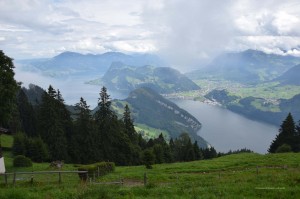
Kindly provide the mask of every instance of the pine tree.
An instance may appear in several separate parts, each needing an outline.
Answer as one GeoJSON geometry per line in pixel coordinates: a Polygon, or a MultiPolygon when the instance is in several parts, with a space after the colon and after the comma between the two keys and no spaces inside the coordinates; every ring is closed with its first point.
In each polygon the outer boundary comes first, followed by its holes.
{"type": "Polygon", "coordinates": [[[99,151],[97,147],[96,140],[95,128],[93,123],[92,120],[91,111],[85,100],[81,97],[80,102],[75,105],[76,114],[75,115],[76,119],[74,124],[75,126],[74,136],[72,136],[70,146],[70,153],[74,162],[85,164],[89,163],[96,162],[98,158],[101,154],[99,154],[99,151]]]}
{"type": "Polygon", "coordinates": [[[134,127],[133,121],[130,114],[131,114],[128,104],[126,104],[124,110],[123,116],[123,120],[125,128],[125,132],[129,138],[130,140],[133,144],[137,144],[138,142],[138,137],[134,127]]]}
{"type": "Polygon", "coordinates": [[[18,94],[17,99],[17,103],[19,114],[19,118],[21,123],[21,127],[27,136],[32,137],[37,136],[37,125],[36,127],[37,121],[36,114],[32,106],[28,101],[28,99],[26,95],[23,90],[24,89],[21,89],[18,94]]]}
{"type": "Polygon", "coordinates": [[[134,148],[131,143],[128,135],[124,133],[123,128],[123,122],[118,120],[117,116],[111,109],[111,102],[109,96],[105,87],[103,87],[100,92],[100,97],[98,103],[98,109],[95,114],[95,119],[97,126],[97,139],[98,147],[102,155],[101,159],[107,161],[114,161],[118,165],[126,165],[131,164],[131,159],[134,148]]]}
{"type": "Polygon", "coordinates": [[[193,145],[193,148],[195,156],[195,160],[199,160],[203,159],[203,155],[197,143],[197,141],[195,141],[193,145]]]}
{"type": "Polygon", "coordinates": [[[57,100],[57,93],[54,88],[50,85],[47,93],[45,92],[42,97],[42,102],[40,106],[39,117],[39,132],[43,140],[47,145],[49,149],[50,156],[52,160],[68,160],[67,142],[65,130],[65,126],[64,115],[62,115],[61,102],[57,100]]]}
{"type": "Polygon", "coordinates": [[[270,146],[268,150],[269,153],[275,153],[276,151],[281,145],[285,144],[290,145],[293,151],[296,150],[297,146],[297,143],[295,143],[296,134],[296,128],[294,120],[290,112],[288,115],[281,125],[279,131],[279,133],[273,141],[270,146]]]}

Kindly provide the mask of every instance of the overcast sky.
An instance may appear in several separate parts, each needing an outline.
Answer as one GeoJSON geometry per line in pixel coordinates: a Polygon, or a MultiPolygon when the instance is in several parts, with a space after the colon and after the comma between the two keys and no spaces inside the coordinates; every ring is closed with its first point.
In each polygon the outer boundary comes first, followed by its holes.
{"type": "Polygon", "coordinates": [[[10,56],[17,59],[47,57],[51,57],[65,51],[71,51],[97,54],[112,51],[118,51],[128,53],[140,52],[144,53],[149,52],[163,55],[179,65],[186,64],[198,60],[209,58],[223,51],[238,51],[248,49],[255,49],[262,50],[268,53],[289,54],[300,56],[300,0],[294,0],[160,0],[0,0],[0,49],[10,56]]]}

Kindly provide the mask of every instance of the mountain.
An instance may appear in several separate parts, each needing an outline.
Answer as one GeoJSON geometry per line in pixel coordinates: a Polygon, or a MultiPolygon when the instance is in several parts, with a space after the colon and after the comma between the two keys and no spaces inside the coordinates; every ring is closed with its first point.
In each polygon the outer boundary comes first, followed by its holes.
{"type": "Polygon", "coordinates": [[[293,67],[287,71],[279,77],[275,79],[275,81],[279,81],[281,85],[295,85],[300,86],[300,64],[293,67]]]}
{"type": "Polygon", "coordinates": [[[127,94],[131,91],[137,88],[143,87],[147,87],[151,88],[159,93],[171,93],[183,91],[197,90],[201,88],[184,75],[178,71],[174,69],[167,67],[156,67],[148,65],[138,67],[134,66],[130,66],[120,62],[114,62],[102,78],[95,81],[88,82],[92,84],[97,84],[104,85],[110,89],[118,91],[127,94]]]}
{"type": "Polygon", "coordinates": [[[181,133],[185,132],[189,133],[190,137],[194,140],[198,141],[199,146],[203,147],[207,147],[208,143],[201,137],[196,134],[201,128],[201,123],[194,117],[186,111],[180,108],[172,102],[164,98],[152,89],[146,87],[144,88],[139,88],[132,91],[127,99],[123,100],[114,101],[114,105],[115,109],[119,109],[121,114],[124,109],[125,103],[129,104],[133,117],[135,123],[140,124],[144,124],[150,127],[167,131],[170,137],[174,138],[178,137],[181,133]]]}
{"type": "Polygon", "coordinates": [[[213,90],[205,96],[209,100],[217,102],[227,109],[237,113],[245,116],[252,120],[261,121],[275,125],[279,126],[286,116],[290,113],[296,118],[300,118],[300,94],[296,95],[290,99],[282,99],[275,101],[270,100],[256,97],[248,97],[242,98],[234,96],[227,91],[223,90],[213,90]]]}
{"type": "Polygon", "coordinates": [[[22,68],[29,71],[40,72],[45,75],[55,77],[74,75],[96,75],[94,74],[103,75],[107,70],[112,62],[117,62],[119,61],[130,65],[137,66],[149,64],[156,66],[167,66],[167,64],[156,55],[148,54],[135,54],[129,55],[117,52],[109,52],[102,54],[83,54],[72,52],[64,52],[52,58],[46,59],[18,60],[16,63],[23,66],[22,68]]]}
{"type": "Polygon", "coordinates": [[[300,58],[291,56],[286,56],[271,54],[267,54],[261,51],[253,50],[246,50],[246,51],[235,53],[226,53],[221,55],[217,57],[207,66],[201,69],[188,73],[187,76],[194,80],[204,78],[208,78],[212,79],[215,78],[219,79],[223,79],[236,82],[248,84],[259,83],[264,81],[268,81],[278,77],[292,67],[300,63],[300,58]]]}

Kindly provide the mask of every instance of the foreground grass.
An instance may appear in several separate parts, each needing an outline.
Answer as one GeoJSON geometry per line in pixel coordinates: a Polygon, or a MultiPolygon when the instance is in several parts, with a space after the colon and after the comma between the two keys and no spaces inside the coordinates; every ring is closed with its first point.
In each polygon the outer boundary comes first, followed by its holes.
{"type": "MultiPolygon", "coordinates": [[[[291,153],[283,154],[274,154],[262,155],[249,153],[226,156],[210,160],[168,164],[154,165],[153,169],[148,170],[143,166],[121,167],[117,167],[115,172],[101,178],[97,179],[97,182],[107,182],[118,181],[124,178],[124,185],[110,185],[83,183],[80,182],[78,176],[67,176],[63,178],[63,183],[59,184],[54,179],[48,183],[36,180],[32,186],[29,182],[18,182],[14,188],[11,183],[7,186],[2,184],[0,190],[0,198],[46,198],[50,199],[55,198],[176,198],[282,198],[297,198],[300,194],[300,154],[291,153]],[[143,185],[144,173],[147,173],[147,178],[148,182],[146,186],[143,185]]],[[[36,164],[35,168],[40,169],[49,165],[44,164],[36,164]]],[[[68,169],[77,169],[72,165],[67,165],[68,169]]]]}

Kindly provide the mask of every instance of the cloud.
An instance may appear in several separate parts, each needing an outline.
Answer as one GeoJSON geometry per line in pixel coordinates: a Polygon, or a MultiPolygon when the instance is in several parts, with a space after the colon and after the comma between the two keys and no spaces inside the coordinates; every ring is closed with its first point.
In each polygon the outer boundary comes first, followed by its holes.
{"type": "Polygon", "coordinates": [[[10,56],[17,58],[51,57],[65,50],[86,53],[101,53],[109,51],[134,52],[157,52],[167,58],[175,66],[188,68],[202,61],[208,61],[215,56],[225,50],[235,51],[253,48],[270,52],[298,55],[295,51],[300,47],[300,2],[296,0],[283,1],[277,0],[224,0],[220,1],[214,0],[191,0],[187,1],[181,0],[116,0],[112,1],[108,0],[26,0],[22,1],[14,0],[1,0],[0,5],[0,44],[3,50],[10,56]]]}

